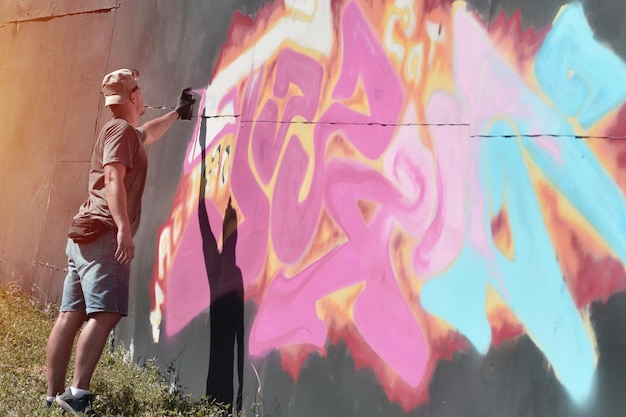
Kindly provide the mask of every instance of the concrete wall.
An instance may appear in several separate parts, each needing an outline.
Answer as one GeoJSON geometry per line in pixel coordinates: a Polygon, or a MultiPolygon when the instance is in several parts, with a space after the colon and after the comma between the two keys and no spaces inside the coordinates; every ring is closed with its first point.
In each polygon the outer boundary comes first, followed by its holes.
{"type": "Polygon", "coordinates": [[[626,38],[621,16],[626,6],[616,0],[575,3],[559,1],[314,1],[286,0],[282,2],[125,2],[95,13],[77,12],[19,23],[21,12],[1,27],[0,80],[10,86],[8,98],[0,100],[0,125],[10,128],[1,143],[0,257],[3,279],[14,275],[55,298],[62,279],[63,232],[81,198],[90,143],[106,116],[96,92],[103,73],[121,66],[141,68],[146,104],[171,104],[182,86],[197,89],[200,117],[180,123],[149,151],[151,165],[133,275],[131,314],[117,330],[118,339],[131,348],[137,363],[155,357],[195,397],[208,394],[237,406],[238,391],[246,414],[280,416],[482,416],[615,416],[626,406],[625,241],[624,119],[626,38]],[[30,62],[18,54],[45,34],[50,43],[30,62]],[[80,79],[78,94],[66,87],[80,79]],[[73,99],[86,101],[75,111],[73,99]]]}

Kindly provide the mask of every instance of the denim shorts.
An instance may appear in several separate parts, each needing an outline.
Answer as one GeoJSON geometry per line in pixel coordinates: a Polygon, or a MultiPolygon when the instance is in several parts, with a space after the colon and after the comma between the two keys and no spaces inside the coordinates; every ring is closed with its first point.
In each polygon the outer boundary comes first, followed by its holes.
{"type": "Polygon", "coordinates": [[[68,272],[65,278],[60,311],[65,312],[71,311],[84,312],[88,315],[99,312],[115,312],[126,316],[128,311],[130,264],[121,264],[115,260],[115,253],[117,246],[116,232],[108,231],[91,242],[78,244],[71,239],[67,241],[66,253],[68,257],[68,272]]]}

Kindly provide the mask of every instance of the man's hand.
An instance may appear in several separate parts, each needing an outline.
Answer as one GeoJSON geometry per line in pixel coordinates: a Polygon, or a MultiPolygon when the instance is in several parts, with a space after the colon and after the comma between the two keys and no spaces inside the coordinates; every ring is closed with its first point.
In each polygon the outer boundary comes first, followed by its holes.
{"type": "Polygon", "coordinates": [[[135,246],[131,232],[120,229],[117,234],[117,249],[115,253],[115,258],[119,263],[126,264],[130,262],[134,257],[135,246]]]}
{"type": "Polygon", "coordinates": [[[187,88],[182,91],[180,96],[177,101],[177,104],[175,110],[179,115],[180,119],[187,120],[191,120],[192,115],[193,111],[193,104],[197,101],[193,97],[191,93],[191,88],[187,88]]]}

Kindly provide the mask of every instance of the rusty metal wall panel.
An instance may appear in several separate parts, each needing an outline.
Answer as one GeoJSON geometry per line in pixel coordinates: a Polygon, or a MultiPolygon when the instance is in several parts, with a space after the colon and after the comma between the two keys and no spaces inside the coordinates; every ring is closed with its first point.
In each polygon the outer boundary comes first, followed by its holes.
{"type": "Polygon", "coordinates": [[[0,274],[2,281],[19,281],[26,290],[32,290],[38,294],[45,292],[52,301],[58,300],[67,259],[64,253],[67,229],[71,218],[86,196],[85,185],[75,178],[79,176],[85,183],[101,100],[100,83],[106,70],[115,16],[115,11],[104,13],[80,13],[43,21],[32,21],[0,25],[0,123],[2,134],[0,142],[0,274]]]}
{"type": "Polygon", "coordinates": [[[76,14],[106,11],[119,7],[120,0],[83,0],[79,1],[65,0],[10,0],[0,5],[0,23],[29,21],[76,14]]]}

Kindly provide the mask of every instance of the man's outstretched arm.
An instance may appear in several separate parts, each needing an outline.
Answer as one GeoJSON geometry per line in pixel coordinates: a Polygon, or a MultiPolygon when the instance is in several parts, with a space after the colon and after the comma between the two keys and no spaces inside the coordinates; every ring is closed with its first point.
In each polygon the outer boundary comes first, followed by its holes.
{"type": "Polygon", "coordinates": [[[145,144],[153,143],[159,140],[169,129],[179,117],[179,113],[173,110],[166,114],[162,116],[149,121],[140,127],[146,131],[147,137],[145,144]]]}
{"type": "Polygon", "coordinates": [[[177,101],[175,110],[165,115],[145,123],[142,127],[147,132],[147,138],[145,144],[149,144],[155,142],[161,138],[179,117],[184,120],[192,120],[193,104],[197,101],[192,97],[190,88],[186,88],[181,93],[177,101]]]}

